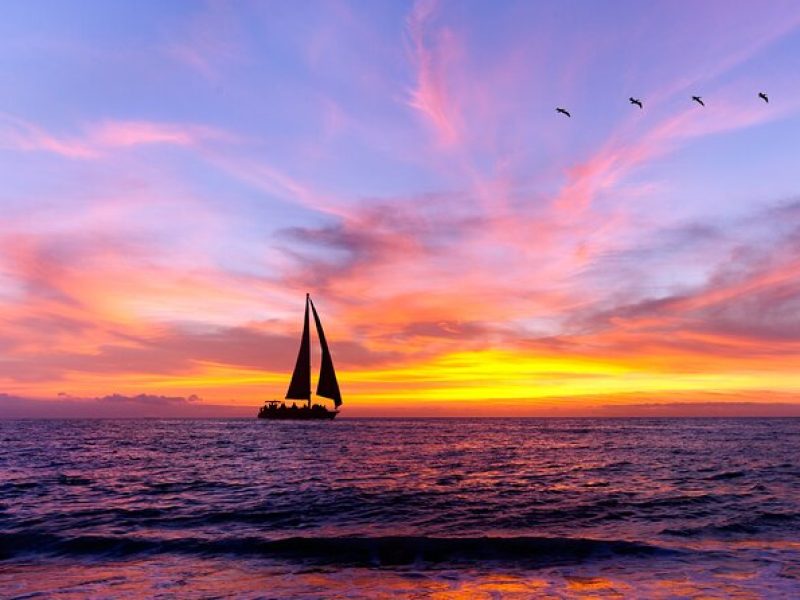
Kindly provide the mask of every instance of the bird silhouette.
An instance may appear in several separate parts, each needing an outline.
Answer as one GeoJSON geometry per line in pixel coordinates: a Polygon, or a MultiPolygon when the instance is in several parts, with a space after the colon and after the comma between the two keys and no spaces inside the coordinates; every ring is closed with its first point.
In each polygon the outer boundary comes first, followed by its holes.
{"type": "Polygon", "coordinates": [[[696,102],[700,105],[704,107],[705,105],[700,96],[692,96],[692,100],[696,102]]]}
{"type": "Polygon", "coordinates": [[[639,105],[637,106],[641,109],[643,108],[643,104],[641,100],[633,97],[629,97],[629,102],[634,105],[639,105]]]}
{"type": "Polygon", "coordinates": [[[563,108],[557,107],[555,110],[558,112],[563,114],[567,116],[567,117],[571,117],[571,115],[567,110],[563,108]]]}
{"type": "Polygon", "coordinates": [[[769,100],[767,94],[763,92],[760,92],[757,96],[765,101],[765,103],[769,103],[769,100]]]}

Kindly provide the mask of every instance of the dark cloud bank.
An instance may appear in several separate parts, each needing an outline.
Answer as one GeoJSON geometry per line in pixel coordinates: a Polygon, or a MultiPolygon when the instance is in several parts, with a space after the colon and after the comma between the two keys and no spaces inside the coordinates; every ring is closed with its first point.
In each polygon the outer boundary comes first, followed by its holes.
{"type": "MultiPolygon", "coordinates": [[[[132,396],[116,394],[94,398],[81,398],[63,394],[53,399],[31,398],[0,393],[0,418],[10,419],[25,418],[253,418],[258,406],[237,406],[221,404],[207,404],[197,397],[164,396],[143,394],[132,396]]],[[[593,407],[537,406],[535,402],[518,404],[512,407],[506,401],[497,407],[498,416],[557,417],[800,417],[800,401],[762,402],[736,401],[667,402],[642,402],[612,405],[599,403],[593,407]]],[[[379,416],[403,417],[424,416],[459,416],[460,408],[447,404],[409,413],[407,409],[376,407],[354,408],[348,416],[360,417],[379,416]]]]}
{"type": "Polygon", "coordinates": [[[116,394],[95,398],[81,398],[62,394],[58,398],[52,399],[30,398],[0,393],[0,418],[191,418],[217,418],[254,416],[257,407],[208,404],[202,402],[197,396],[181,397],[142,394],[134,396],[127,396],[116,394]]]}

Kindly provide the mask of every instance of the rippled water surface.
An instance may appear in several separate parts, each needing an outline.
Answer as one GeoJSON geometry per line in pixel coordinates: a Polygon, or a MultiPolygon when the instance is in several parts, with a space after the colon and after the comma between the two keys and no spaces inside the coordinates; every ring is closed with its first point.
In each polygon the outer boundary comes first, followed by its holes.
{"type": "Polygon", "coordinates": [[[323,423],[262,422],[254,420],[0,421],[0,597],[93,597],[400,598],[661,597],[800,597],[800,419],[665,419],[339,420],[323,423]]]}

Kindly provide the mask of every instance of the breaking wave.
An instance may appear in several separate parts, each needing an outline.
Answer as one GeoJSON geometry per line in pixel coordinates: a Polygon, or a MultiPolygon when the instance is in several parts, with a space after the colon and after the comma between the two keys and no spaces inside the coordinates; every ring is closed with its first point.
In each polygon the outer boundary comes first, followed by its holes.
{"type": "Polygon", "coordinates": [[[23,534],[0,534],[0,558],[11,558],[23,555],[127,557],[132,555],[170,553],[212,556],[221,555],[249,556],[342,565],[372,565],[377,566],[419,564],[491,562],[541,564],[576,561],[620,555],[636,555],[671,554],[678,551],[663,547],[621,540],[599,540],[584,538],[518,537],[461,537],[393,536],[371,537],[346,536],[336,537],[295,537],[273,540],[252,537],[204,539],[200,538],[158,539],[139,537],[94,536],[90,535],[66,537],[48,533],[27,533],[23,534]]]}

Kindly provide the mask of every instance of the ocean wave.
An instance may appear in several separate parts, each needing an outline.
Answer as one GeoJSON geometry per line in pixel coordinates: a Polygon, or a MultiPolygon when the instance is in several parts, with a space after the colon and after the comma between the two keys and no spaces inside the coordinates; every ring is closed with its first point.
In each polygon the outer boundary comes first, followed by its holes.
{"type": "Polygon", "coordinates": [[[175,554],[260,556],[266,558],[341,565],[383,566],[419,564],[502,562],[538,565],[578,561],[619,555],[630,556],[634,555],[675,554],[677,550],[633,541],[580,538],[534,537],[431,537],[424,536],[344,537],[294,537],[272,540],[253,537],[205,539],[199,538],[160,539],[135,537],[94,536],[90,535],[66,537],[48,533],[0,534],[0,559],[10,559],[24,555],[125,557],[143,554],[175,554]]]}
{"type": "Polygon", "coordinates": [[[652,498],[639,501],[629,501],[627,505],[631,508],[640,510],[657,509],[665,509],[691,507],[722,502],[723,496],[706,493],[704,494],[689,494],[657,498],[652,498]]]}
{"type": "Polygon", "coordinates": [[[739,534],[750,535],[772,531],[784,531],[800,523],[800,514],[794,513],[761,512],[757,514],[696,527],[678,528],[669,528],[662,530],[663,534],[682,537],[724,537],[735,536],[739,534]]]}
{"type": "Polygon", "coordinates": [[[71,486],[84,486],[92,484],[92,480],[86,477],[70,475],[62,473],[58,475],[58,480],[57,480],[60,485],[71,486]]]}
{"type": "Polygon", "coordinates": [[[514,420],[344,421],[312,432],[241,421],[157,421],[29,422],[22,431],[19,424],[0,421],[0,436],[9,439],[0,455],[0,550],[5,556],[59,554],[88,557],[153,553],[157,558],[174,553],[213,555],[223,553],[296,557],[300,560],[354,560],[368,564],[412,560],[485,560],[526,561],[571,560],[625,550],[606,540],[625,539],[681,548],[699,548],[706,539],[735,547],[746,538],[794,539],[800,522],[800,501],[795,491],[800,468],[791,460],[797,455],[800,421],[722,421],[706,424],[698,436],[698,421],[676,420],[642,428],[632,421],[564,421],[562,425],[598,432],[577,437],[550,431],[551,422],[514,420]],[[335,543],[317,536],[363,535],[335,543]],[[529,538],[478,538],[482,536],[550,536],[543,541],[529,538]],[[772,434],[769,442],[752,441],[767,429],[772,434]],[[379,538],[388,535],[433,536],[420,538],[379,538]],[[280,542],[291,536],[302,536],[298,542],[280,542]],[[670,451],[674,447],[686,452],[676,457],[670,451]]]}
{"type": "Polygon", "coordinates": [[[719,481],[732,479],[739,478],[745,476],[745,472],[741,471],[728,471],[716,474],[706,478],[711,481],[719,481]]]}

